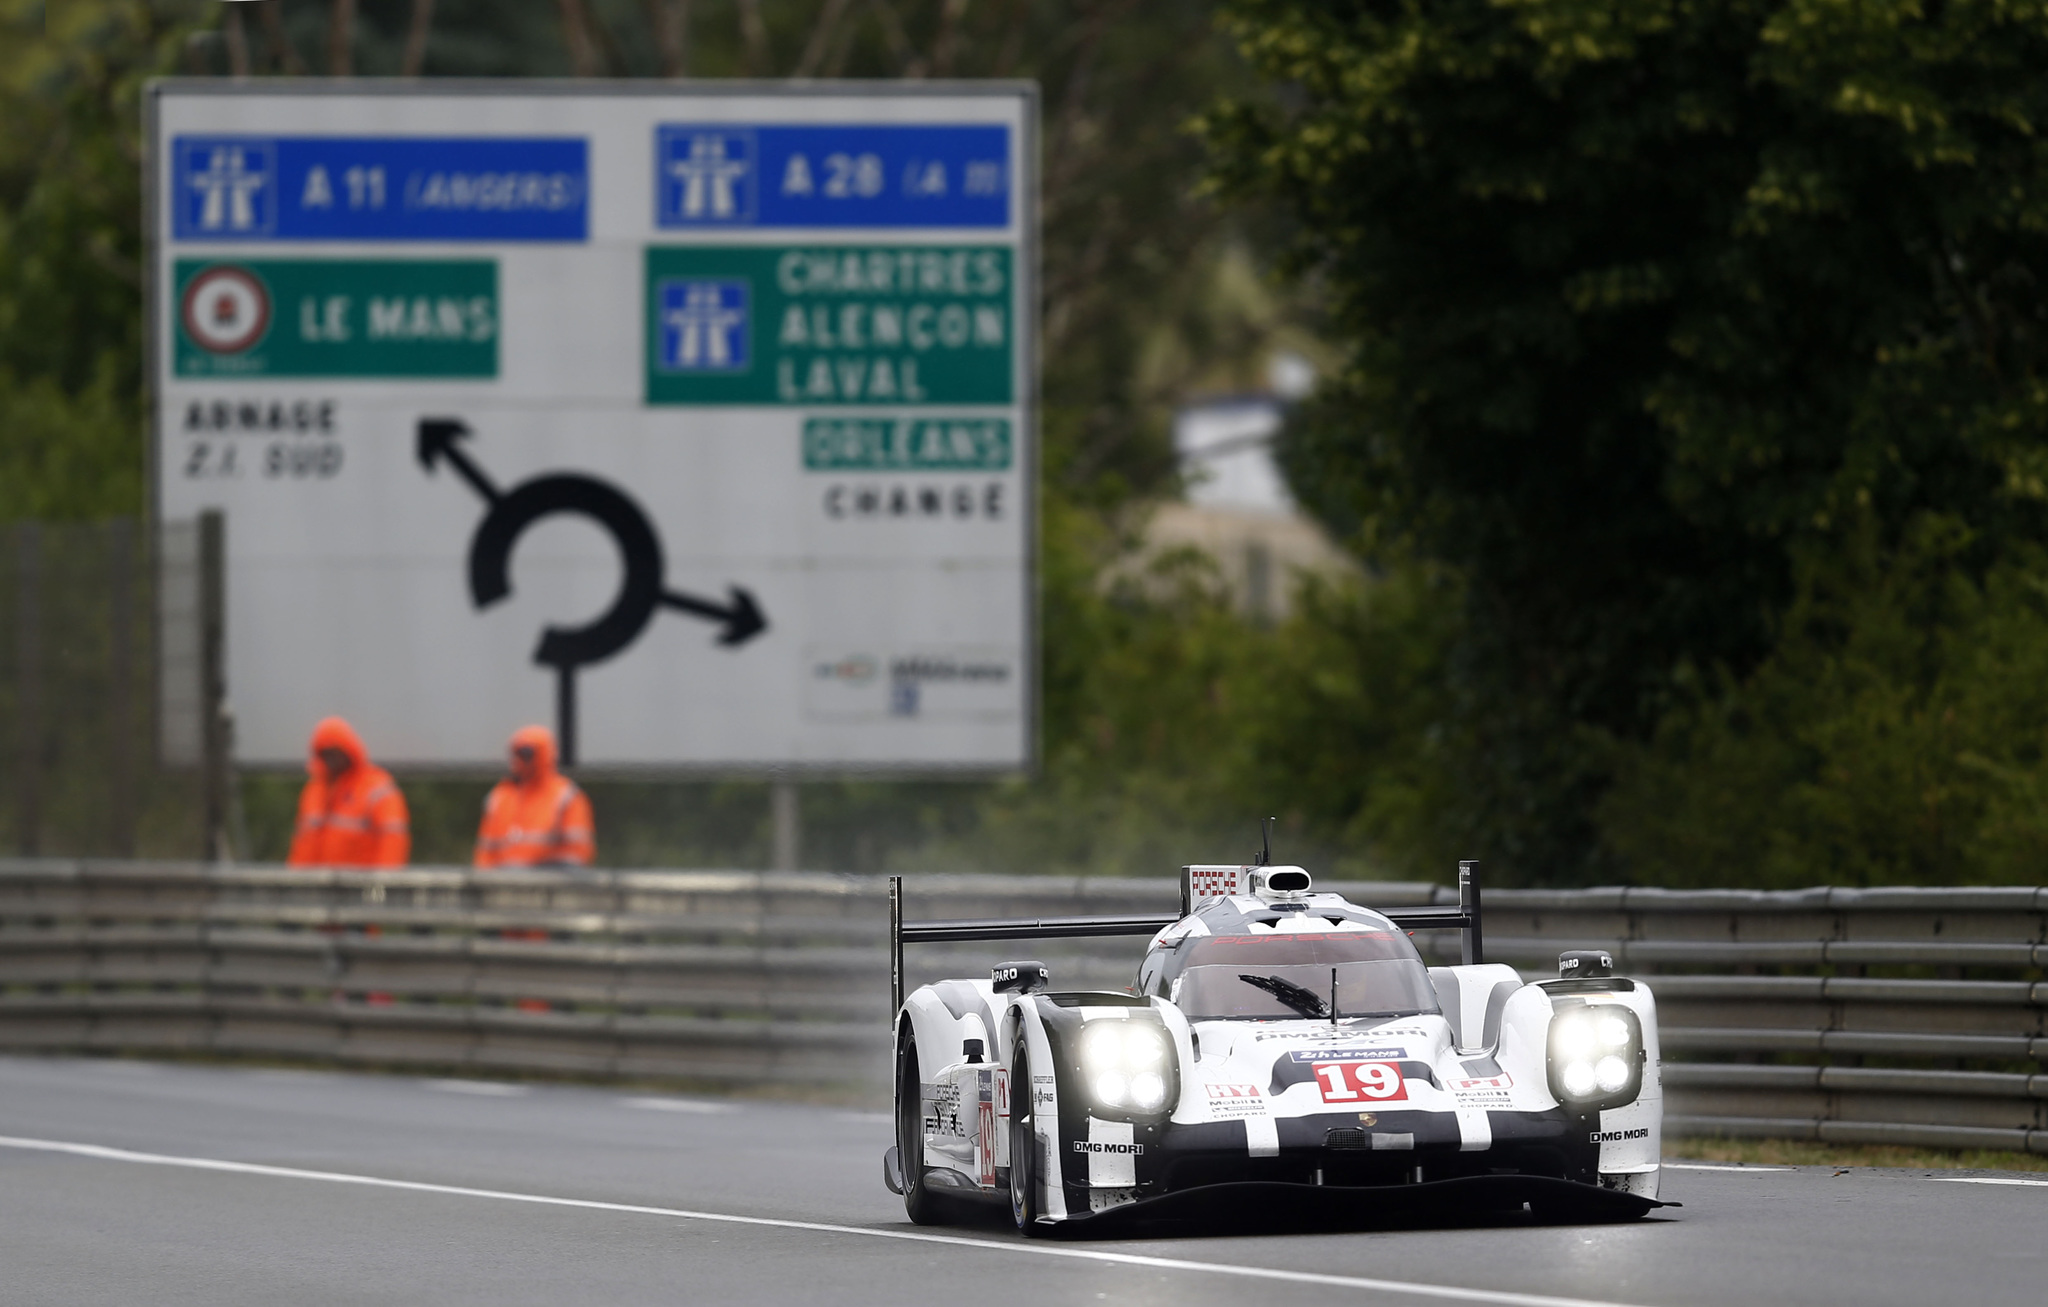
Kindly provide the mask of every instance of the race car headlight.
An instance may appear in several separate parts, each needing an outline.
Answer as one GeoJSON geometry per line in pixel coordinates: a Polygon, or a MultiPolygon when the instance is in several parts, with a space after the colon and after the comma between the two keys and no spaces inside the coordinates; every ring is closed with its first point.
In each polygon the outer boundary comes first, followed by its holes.
{"type": "Polygon", "coordinates": [[[1133,1077],[1130,1083],[1130,1091],[1133,1103],[1139,1108],[1150,1109],[1158,1107],[1165,1097],[1165,1085],[1163,1080],[1156,1072],[1144,1071],[1133,1077]]]}
{"type": "Polygon", "coordinates": [[[1611,1055],[1603,1058],[1593,1066],[1593,1076],[1597,1087],[1604,1093],[1616,1092],[1626,1085],[1630,1072],[1626,1063],[1619,1058],[1611,1055]]]}
{"type": "Polygon", "coordinates": [[[1550,1028],[1548,1070],[1552,1095],[1576,1110],[1596,1110],[1617,1107],[1633,1100],[1640,1090],[1644,1050],[1640,1022],[1633,1010],[1617,1004],[1566,1008],[1556,1013],[1550,1028]]]}
{"type": "Polygon", "coordinates": [[[1134,1067],[1147,1067],[1156,1066],[1165,1054],[1164,1042],[1159,1034],[1148,1026],[1134,1025],[1125,1033],[1124,1050],[1127,1061],[1134,1067]]]}
{"type": "Polygon", "coordinates": [[[1581,1060],[1566,1063],[1562,1078],[1566,1095],[1572,1097],[1589,1097],[1593,1095],[1596,1084],[1594,1069],[1591,1064],[1581,1060]]]}
{"type": "Polygon", "coordinates": [[[1172,1057],[1163,1031],[1152,1022],[1136,1019],[1090,1021],[1079,1040],[1085,1082],[1098,1105],[1126,1111],[1147,1112],[1157,1110],[1168,1102],[1173,1074],[1172,1057]]]}

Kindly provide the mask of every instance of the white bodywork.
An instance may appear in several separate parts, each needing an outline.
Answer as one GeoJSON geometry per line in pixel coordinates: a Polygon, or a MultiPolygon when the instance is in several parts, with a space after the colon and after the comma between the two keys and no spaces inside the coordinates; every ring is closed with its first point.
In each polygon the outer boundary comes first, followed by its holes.
{"type": "MultiPolygon", "coordinates": [[[[1243,1121],[1246,1158],[1278,1156],[1281,1121],[1346,1112],[1366,1137],[1354,1146],[1378,1153],[1416,1150],[1413,1132],[1376,1128],[1383,1111],[1424,1112],[1454,1119],[1460,1152],[1482,1152],[1495,1146],[1488,1112],[1548,1113],[1561,1105],[1549,1086],[1548,1036],[1553,1016],[1563,1005],[1616,1005],[1633,1011],[1641,1027],[1643,1055],[1640,1090],[1633,1102],[1590,1116],[1600,1186],[1655,1200],[1658,1191],[1662,1104],[1655,1002],[1646,985],[1617,980],[1605,991],[1582,982],[1554,982],[1558,996],[1503,965],[1430,968],[1442,1013],[1374,1021],[1216,1019],[1190,1023],[1169,998],[1145,997],[1142,1007],[1080,1007],[1082,1020],[1127,1020],[1149,1010],[1166,1030],[1179,1071],[1179,1091],[1164,1119],[1172,1127],[1243,1121]],[[1273,1093],[1279,1068],[1290,1059],[1311,1073],[1273,1093]],[[1412,1070],[1419,1061],[1433,1072],[1435,1084],[1412,1070]]],[[[901,1015],[917,1042],[925,1161],[934,1187],[994,1197],[1006,1193],[1012,1104],[1034,1096],[1041,1217],[1055,1221],[1071,1216],[1065,1184],[1086,1183],[1091,1212],[1118,1206],[1137,1197],[1132,1122],[1087,1115],[1086,1136],[1061,1142],[1054,1055],[1034,996],[996,992],[990,982],[964,980],[923,987],[908,997],[901,1015]],[[1010,1082],[1011,1049],[1020,1029],[1036,1074],[1028,1087],[1010,1082]],[[984,1061],[968,1061],[969,1041],[978,1041],[984,1061]]],[[[1159,932],[1154,947],[1180,933],[1208,933],[1192,915],[1159,932]]],[[[1309,900],[1342,903],[1334,894],[1309,900]]]]}

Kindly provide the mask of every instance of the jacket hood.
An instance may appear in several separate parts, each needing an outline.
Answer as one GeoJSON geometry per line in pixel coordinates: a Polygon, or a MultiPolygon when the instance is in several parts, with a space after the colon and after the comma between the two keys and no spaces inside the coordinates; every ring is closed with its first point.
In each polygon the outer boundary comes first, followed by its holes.
{"type": "Polygon", "coordinates": [[[337,716],[330,716],[318,722],[313,732],[309,748],[308,770],[317,780],[328,781],[325,764],[320,759],[320,751],[329,748],[339,749],[348,755],[354,768],[363,768],[369,764],[369,757],[361,738],[347,721],[337,716]]]}
{"type": "Polygon", "coordinates": [[[521,728],[512,735],[508,748],[531,747],[536,755],[532,773],[523,779],[528,783],[536,783],[548,779],[556,773],[558,754],[555,738],[551,730],[543,726],[534,725],[521,728]]]}

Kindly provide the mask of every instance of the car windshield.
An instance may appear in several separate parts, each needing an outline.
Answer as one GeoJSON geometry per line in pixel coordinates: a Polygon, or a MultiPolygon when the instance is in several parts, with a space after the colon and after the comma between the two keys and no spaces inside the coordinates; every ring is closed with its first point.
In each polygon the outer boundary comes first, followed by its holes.
{"type": "Polygon", "coordinates": [[[1339,1019],[1400,1017],[1440,1011],[1427,971],[1405,937],[1388,932],[1344,932],[1325,935],[1216,936],[1194,943],[1185,969],[1174,986],[1173,1000],[1190,1019],[1332,1019],[1339,1019]]]}

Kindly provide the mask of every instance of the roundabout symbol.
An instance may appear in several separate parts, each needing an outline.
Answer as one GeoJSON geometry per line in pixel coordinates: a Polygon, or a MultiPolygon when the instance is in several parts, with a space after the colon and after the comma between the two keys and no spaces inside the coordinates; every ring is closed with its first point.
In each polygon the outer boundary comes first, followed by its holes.
{"type": "Polygon", "coordinates": [[[589,517],[611,534],[619,549],[624,575],[610,607],[582,627],[546,626],[534,654],[535,663],[554,668],[557,675],[557,733],[563,763],[574,764],[576,745],[576,669],[607,660],[634,643],[660,606],[721,624],[718,644],[737,647],[766,629],[767,623],[749,591],[732,584],[725,604],[665,587],[665,562],[659,538],[643,509],[619,488],[579,473],[552,473],[534,477],[502,492],[457,443],[471,432],[459,418],[424,418],[418,423],[416,453],[428,474],[447,462],[485,501],[486,511],[471,540],[466,567],[472,604],[482,610],[511,594],[510,556],[518,539],[535,521],[564,512],[589,517]]]}

